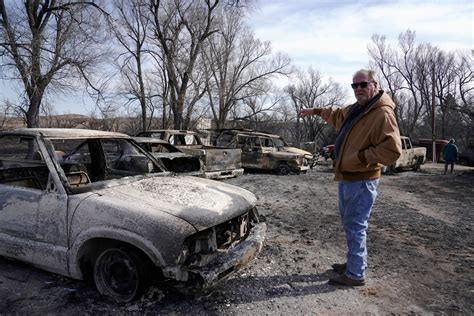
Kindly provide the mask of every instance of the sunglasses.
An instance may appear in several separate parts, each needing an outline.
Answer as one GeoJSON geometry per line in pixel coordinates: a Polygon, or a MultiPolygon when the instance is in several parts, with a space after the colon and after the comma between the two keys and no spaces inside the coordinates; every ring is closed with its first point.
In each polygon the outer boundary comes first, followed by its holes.
{"type": "Polygon", "coordinates": [[[365,88],[369,85],[368,84],[372,82],[371,80],[370,82],[366,82],[352,83],[351,86],[353,90],[354,88],[354,90],[358,88],[358,87],[365,88]]]}

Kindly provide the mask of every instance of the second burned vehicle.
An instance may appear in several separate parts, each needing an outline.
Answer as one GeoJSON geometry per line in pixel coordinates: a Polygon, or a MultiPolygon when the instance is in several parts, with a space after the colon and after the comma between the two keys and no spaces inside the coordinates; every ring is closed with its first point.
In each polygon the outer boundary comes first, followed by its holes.
{"type": "Polygon", "coordinates": [[[198,157],[190,154],[184,153],[173,145],[163,140],[149,137],[134,137],[133,139],[143,148],[154,156],[162,161],[169,172],[198,176],[202,176],[203,173],[202,168],[202,163],[198,157]]]}
{"type": "Polygon", "coordinates": [[[286,175],[292,173],[304,173],[309,169],[313,158],[312,154],[301,149],[289,146],[285,143],[279,135],[265,133],[248,130],[230,129],[226,130],[221,130],[215,141],[216,145],[242,149],[242,166],[248,170],[262,170],[274,172],[282,175],[286,175]]]}
{"type": "Polygon", "coordinates": [[[203,164],[203,177],[213,179],[221,179],[235,177],[243,174],[241,162],[241,150],[237,148],[230,148],[210,146],[204,145],[198,133],[193,131],[181,130],[148,130],[150,131],[141,132],[136,136],[141,137],[148,137],[161,139],[175,146],[184,152],[199,157],[203,164]]]}

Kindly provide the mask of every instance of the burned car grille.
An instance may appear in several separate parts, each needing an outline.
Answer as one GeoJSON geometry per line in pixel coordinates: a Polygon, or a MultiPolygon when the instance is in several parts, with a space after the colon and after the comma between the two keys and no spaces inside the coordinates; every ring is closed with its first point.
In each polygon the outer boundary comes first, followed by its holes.
{"type": "Polygon", "coordinates": [[[226,251],[246,239],[253,225],[259,222],[257,209],[253,207],[250,211],[218,225],[195,234],[186,239],[183,251],[181,254],[179,261],[188,267],[200,267],[205,265],[213,259],[218,254],[226,251]]]}

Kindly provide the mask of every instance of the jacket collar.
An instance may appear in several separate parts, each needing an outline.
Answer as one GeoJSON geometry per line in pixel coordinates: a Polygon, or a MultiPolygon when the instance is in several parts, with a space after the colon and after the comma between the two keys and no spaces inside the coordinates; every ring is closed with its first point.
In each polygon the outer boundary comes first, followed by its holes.
{"type": "Polygon", "coordinates": [[[366,106],[368,108],[364,111],[364,115],[371,111],[371,110],[384,106],[388,106],[394,110],[395,108],[395,104],[392,100],[384,90],[379,90],[379,91],[369,102],[366,106]]]}

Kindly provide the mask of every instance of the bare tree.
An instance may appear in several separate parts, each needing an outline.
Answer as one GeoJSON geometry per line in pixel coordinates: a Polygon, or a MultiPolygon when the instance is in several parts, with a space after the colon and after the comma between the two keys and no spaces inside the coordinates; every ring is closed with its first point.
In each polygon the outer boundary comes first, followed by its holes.
{"type": "Polygon", "coordinates": [[[88,124],[88,128],[99,130],[110,131],[120,131],[122,126],[119,114],[119,110],[117,106],[112,106],[110,103],[102,107],[96,107],[96,109],[89,114],[90,120],[88,124]]]}
{"type": "MultiPolygon", "coordinates": [[[[385,43],[385,37],[377,35],[372,36],[372,43],[368,48],[372,67],[378,69],[383,85],[387,86],[390,94],[397,105],[396,110],[401,132],[412,137],[419,136],[431,136],[432,123],[434,114],[437,128],[435,133],[443,138],[450,134],[447,129],[453,118],[459,119],[463,116],[455,115],[449,112],[465,110],[469,113],[469,104],[472,110],[472,64],[466,54],[460,52],[456,53],[447,53],[428,43],[415,44],[415,32],[409,30],[399,35],[398,49],[394,49],[385,43]],[[434,85],[435,105],[432,100],[433,87],[434,85]]],[[[457,122],[463,124],[467,122],[457,122]]]]}
{"type": "Polygon", "coordinates": [[[415,33],[409,30],[399,35],[399,52],[395,51],[385,43],[385,37],[376,34],[372,36],[373,44],[368,46],[369,54],[372,59],[371,64],[378,68],[382,81],[382,86],[387,86],[390,94],[397,105],[396,110],[402,133],[409,136],[422,119],[424,112],[427,108],[423,102],[429,100],[426,89],[428,89],[429,73],[429,66],[424,68],[425,62],[425,57],[422,53],[423,48],[416,47],[415,42],[415,33]],[[402,103],[397,99],[407,99],[411,100],[407,103],[402,103]]]}
{"type": "Polygon", "coordinates": [[[207,45],[204,51],[204,63],[206,67],[208,86],[208,95],[213,117],[217,128],[223,128],[229,114],[234,107],[240,104],[255,105],[255,96],[265,95],[268,91],[269,81],[279,75],[287,76],[290,72],[290,59],[281,53],[272,56],[270,42],[262,42],[254,37],[253,32],[243,23],[243,12],[234,8],[225,11],[220,20],[220,31],[208,39],[207,45]]]}
{"type": "Polygon", "coordinates": [[[369,56],[371,56],[370,64],[370,68],[378,70],[382,84],[387,88],[387,92],[396,103],[397,103],[398,92],[400,91],[403,85],[403,78],[400,73],[396,71],[394,66],[395,54],[392,48],[386,45],[385,36],[381,36],[375,33],[372,37],[373,44],[369,46],[369,56]]]}
{"type": "MultiPolygon", "coordinates": [[[[274,118],[277,114],[280,103],[283,102],[284,97],[283,94],[270,86],[260,94],[249,95],[238,102],[242,104],[235,106],[231,109],[233,118],[233,122],[239,122],[240,125],[244,121],[248,127],[255,129],[262,129],[260,126],[260,122],[267,120],[271,117],[274,118]],[[268,92],[272,90],[272,93],[268,92]]],[[[226,126],[221,126],[218,128],[222,128],[226,126]]]]}
{"type": "Polygon", "coordinates": [[[473,62],[472,57],[474,57],[474,50],[470,57],[468,53],[458,52],[456,55],[456,60],[454,70],[456,77],[456,82],[459,98],[460,99],[458,102],[460,106],[459,111],[460,111],[467,115],[474,121],[474,77],[473,62]]]}
{"type": "Polygon", "coordinates": [[[319,72],[311,68],[306,71],[297,71],[295,78],[291,79],[292,84],[288,85],[285,90],[289,97],[294,114],[297,118],[296,125],[296,139],[299,141],[314,141],[321,140],[324,144],[330,141],[327,134],[322,132],[326,125],[323,120],[316,116],[310,116],[303,119],[302,124],[297,114],[301,109],[305,108],[341,106],[345,98],[341,88],[339,85],[331,81],[324,83],[319,72]]]}
{"type": "Polygon", "coordinates": [[[8,2],[8,8],[5,4],[4,0],[0,0],[0,24],[2,32],[0,34],[0,55],[6,68],[10,69],[12,77],[22,82],[28,102],[25,114],[28,127],[39,127],[39,113],[42,100],[47,88],[63,91],[71,88],[78,79],[84,79],[90,83],[90,73],[101,58],[97,37],[100,33],[99,6],[93,2],[50,0],[26,0],[22,2],[12,1],[8,2]]]}
{"type": "Polygon", "coordinates": [[[15,115],[15,110],[16,106],[9,101],[5,101],[0,104],[0,130],[4,130],[9,129],[15,115]]]}
{"type": "Polygon", "coordinates": [[[143,0],[132,1],[128,0],[122,0],[115,3],[117,10],[117,19],[114,25],[115,36],[122,50],[116,62],[116,64],[124,81],[124,85],[121,94],[127,98],[127,102],[132,103],[138,102],[141,112],[141,129],[144,131],[148,129],[154,112],[154,106],[153,99],[159,95],[157,88],[158,88],[157,79],[150,70],[152,68],[150,64],[157,59],[151,59],[149,55],[151,53],[147,44],[150,20],[147,16],[147,2],[143,0]]]}
{"type": "MultiPolygon", "coordinates": [[[[152,17],[154,38],[157,42],[163,54],[169,87],[169,100],[174,119],[174,126],[179,129],[186,128],[185,114],[183,115],[188,90],[191,84],[196,84],[197,81],[192,82],[193,72],[195,70],[196,62],[201,52],[203,44],[209,36],[213,35],[217,30],[214,25],[214,22],[217,11],[219,0],[206,0],[190,1],[178,0],[171,1],[150,0],[149,7],[152,17]]],[[[205,94],[205,88],[202,92],[195,94],[193,100],[187,105],[193,105],[205,94]]],[[[188,117],[191,115],[188,110],[188,117]]]]}

